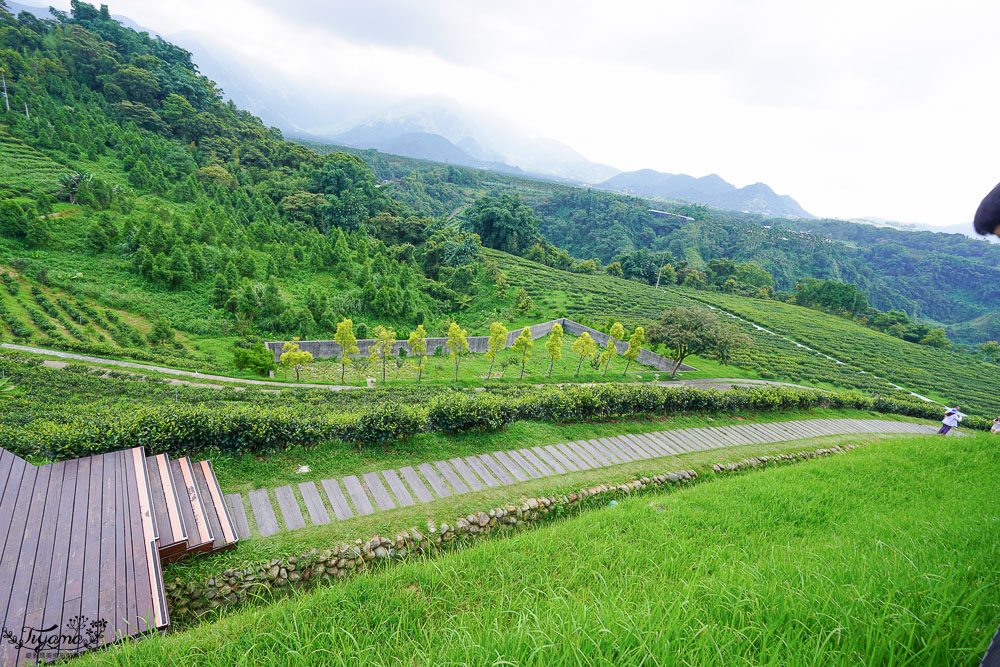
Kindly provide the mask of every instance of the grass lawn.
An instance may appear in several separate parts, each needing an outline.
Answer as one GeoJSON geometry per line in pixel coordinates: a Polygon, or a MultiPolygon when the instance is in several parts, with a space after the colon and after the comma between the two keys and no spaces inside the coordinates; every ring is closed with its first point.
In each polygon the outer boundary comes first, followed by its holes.
{"type": "Polygon", "coordinates": [[[718,479],[684,489],[619,500],[618,504],[505,539],[492,540],[433,561],[416,562],[230,615],[185,632],[150,639],[83,659],[79,664],[274,665],[327,664],[693,665],[828,664],[932,665],[977,664],[1000,618],[1000,546],[992,529],[1000,518],[998,441],[983,435],[964,438],[894,438],[838,457],[718,479]]]}

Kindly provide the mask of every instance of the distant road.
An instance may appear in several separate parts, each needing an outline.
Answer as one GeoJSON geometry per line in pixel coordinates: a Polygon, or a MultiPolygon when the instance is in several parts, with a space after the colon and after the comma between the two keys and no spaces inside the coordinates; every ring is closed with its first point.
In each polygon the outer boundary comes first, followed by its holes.
{"type": "MultiPolygon", "coordinates": [[[[54,356],[58,358],[115,366],[142,371],[150,371],[197,380],[169,380],[174,384],[208,387],[222,389],[222,385],[209,384],[213,382],[237,383],[291,389],[298,388],[312,388],[336,391],[366,388],[362,386],[280,382],[276,381],[248,379],[208,374],[165,367],[104,358],[61,351],[7,343],[0,343],[0,348],[35,354],[54,356]]],[[[806,386],[774,381],[734,378],[704,378],[700,379],[656,382],[657,386],[688,386],[704,389],[712,388],[726,390],[736,386],[766,385],[810,389],[816,388],[806,386]]],[[[45,364],[55,368],[61,368],[65,366],[59,361],[45,364]]]]}

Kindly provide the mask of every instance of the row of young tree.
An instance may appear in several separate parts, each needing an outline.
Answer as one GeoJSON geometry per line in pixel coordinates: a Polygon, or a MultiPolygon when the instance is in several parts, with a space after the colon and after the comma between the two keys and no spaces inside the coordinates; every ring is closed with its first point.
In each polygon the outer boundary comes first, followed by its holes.
{"type": "MultiPolygon", "coordinates": [[[[613,360],[620,354],[626,361],[621,376],[625,376],[647,342],[665,348],[672,361],[669,377],[674,378],[685,359],[692,355],[711,356],[727,364],[736,352],[752,344],[750,338],[731,324],[725,323],[712,311],[702,308],[676,308],[666,312],[648,329],[637,325],[627,337],[623,325],[616,321],[611,324],[603,351],[588,331],[583,333],[572,343],[571,350],[577,357],[573,378],[579,376],[584,363],[592,359],[604,379],[613,360]],[[618,344],[627,340],[625,352],[619,352],[618,344]]],[[[378,325],[368,347],[368,357],[361,357],[354,322],[345,317],[337,325],[334,340],[340,348],[338,359],[341,369],[341,382],[345,381],[348,367],[361,361],[378,363],[382,380],[386,379],[388,359],[405,350],[410,358],[416,382],[422,381],[428,355],[427,330],[419,324],[402,343],[393,327],[378,325]]],[[[276,368],[272,352],[261,342],[249,346],[237,346],[234,351],[234,363],[240,370],[251,369],[264,375],[276,368]]],[[[468,332],[454,321],[449,324],[445,345],[453,364],[452,381],[458,380],[461,360],[469,354],[468,332]]],[[[500,321],[491,324],[484,357],[490,362],[484,379],[491,380],[499,353],[508,348],[509,331],[500,321]]],[[[295,341],[285,342],[278,362],[284,368],[295,371],[297,380],[301,380],[301,371],[315,359],[295,341]]],[[[564,328],[556,322],[545,337],[544,349],[549,361],[544,377],[551,377],[555,364],[563,358],[564,328]]],[[[535,343],[530,327],[523,327],[510,347],[520,365],[519,379],[523,379],[527,363],[532,356],[535,343]]]]}

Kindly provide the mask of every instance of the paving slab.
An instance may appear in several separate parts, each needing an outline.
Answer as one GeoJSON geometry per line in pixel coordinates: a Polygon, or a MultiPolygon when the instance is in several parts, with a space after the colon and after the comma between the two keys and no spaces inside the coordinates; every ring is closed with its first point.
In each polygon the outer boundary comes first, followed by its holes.
{"type": "Polygon", "coordinates": [[[553,470],[555,474],[563,474],[567,472],[567,469],[556,459],[554,455],[542,448],[537,446],[535,446],[530,449],[539,459],[543,461],[553,470]]]}
{"type": "Polygon", "coordinates": [[[371,472],[363,475],[364,484],[374,499],[376,504],[382,510],[394,509],[396,505],[376,472],[371,472]]]}
{"type": "Polygon", "coordinates": [[[468,493],[469,489],[464,482],[447,461],[434,461],[434,465],[451,487],[454,493],[457,495],[468,493]]]}
{"type": "Polygon", "coordinates": [[[441,498],[450,497],[452,494],[445,483],[443,479],[434,468],[428,463],[422,463],[417,466],[417,470],[422,474],[435,493],[441,498]]]}
{"type": "Polygon", "coordinates": [[[616,461],[606,455],[599,444],[595,440],[577,441],[580,446],[584,448],[598,464],[601,467],[606,467],[614,464],[616,461]]]}
{"type": "Polygon", "coordinates": [[[315,482],[302,482],[298,486],[306,506],[311,522],[315,525],[321,525],[330,523],[330,518],[315,484],[315,482]]]}
{"type": "Polygon", "coordinates": [[[414,469],[410,466],[406,466],[400,469],[400,473],[413,491],[419,502],[428,502],[434,500],[434,497],[424,484],[414,469]]]}
{"type": "Polygon", "coordinates": [[[519,481],[526,481],[531,477],[514,462],[510,458],[505,452],[501,451],[492,452],[492,456],[505,468],[509,471],[510,475],[519,481]]]}
{"type": "Polygon", "coordinates": [[[578,441],[573,441],[562,444],[567,449],[574,452],[587,466],[589,468],[597,468],[601,467],[601,464],[597,462],[587,450],[581,446],[578,441]]]}
{"type": "Polygon", "coordinates": [[[530,450],[526,448],[518,449],[518,452],[524,460],[525,460],[530,464],[544,476],[550,476],[558,473],[550,467],[530,450]]]}
{"type": "Polygon", "coordinates": [[[448,460],[451,465],[458,473],[462,477],[469,489],[476,491],[484,489],[483,483],[480,481],[469,467],[461,458],[456,457],[448,460]]]}
{"type": "Polygon", "coordinates": [[[415,504],[414,500],[396,471],[390,469],[382,471],[382,475],[385,479],[390,489],[395,496],[398,503],[402,506],[411,506],[415,504]]]}
{"type": "Polygon", "coordinates": [[[250,535],[249,525],[243,501],[241,494],[230,494],[225,496],[225,501],[235,524],[237,534],[240,539],[247,539],[250,535]]]}
{"type": "Polygon", "coordinates": [[[501,486],[503,483],[496,478],[486,467],[481,460],[473,456],[469,456],[464,459],[471,470],[473,470],[486,485],[487,487],[494,488],[501,486]]]}
{"type": "Polygon", "coordinates": [[[635,442],[631,434],[625,434],[620,436],[616,436],[613,440],[618,447],[634,461],[642,460],[649,458],[644,449],[641,449],[635,442]]]}
{"type": "Polygon", "coordinates": [[[665,439],[658,437],[651,433],[643,433],[641,434],[629,434],[625,439],[632,445],[633,449],[637,452],[644,458],[655,458],[674,455],[680,451],[675,448],[667,447],[665,439]]]}
{"type": "Polygon", "coordinates": [[[564,467],[567,471],[572,472],[577,471],[582,468],[572,461],[561,451],[552,445],[548,445],[541,448],[548,453],[564,467]]]}
{"type": "Polygon", "coordinates": [[[504,452],[511,460],[527,473],[529,477],[535,479],[543,477],[542,473],[535,468],[520,455],[520,453],[515,450],[509,450],[504,452]]]}
{"type": "Polygon", "coordinates": [[[601,443],[607,451],[613,454],[622,462],[633,462],[636,458],[627,447],[623,444],[623,440],[617,437],[599,438],[600,445],[601,443]]]}
{"type": "Polygon", "coordinates": [[[321,485],[326,493],[337,519],[342,520],[347,519],[353,516],[353,512],[343,493],[339,483],[336,479],[322,479],[321,485]]]}
{"type": "Polygon", "coordinates": [[[674,445],[669,441],[659,432],[644,433],[645,441],[655,444],[659,451],[662,452],[661,456],[671,456],[675,455],[679,452],[674,445]]]}
{"type": "Polygon", "coordinates": [[[266,489],[255,489],[248,493],[252,509],[259,533],[262,537],[266,537],[275,533],[279,530],[277,521],[268,493],[266,489]]]}
{"type": "Polygon", "coordinates": [[[343,482],[358,514],[365,515],[374,513],[374,508],[358,477],[352,475],[343,478],[343,482]]]}
{"type": "Polygon", "coordinates": [[[477,456],[482,463],[502,484],[507,485],[515,483],[516,479],[509,473],[507,469],[491,456],[487,454],[477,456]]]}

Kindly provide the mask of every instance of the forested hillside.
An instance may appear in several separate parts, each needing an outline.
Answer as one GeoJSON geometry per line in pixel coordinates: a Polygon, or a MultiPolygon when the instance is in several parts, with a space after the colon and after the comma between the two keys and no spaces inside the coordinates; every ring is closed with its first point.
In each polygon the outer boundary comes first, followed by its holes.
{"type": "MultiPolygon", "coordinates": [[[[397,198],[414,208],[432,215],[447,215],[485,195],[516,194],[538,215],[539,230],[547,241],[579,259],[595,259],[607,265],[638,251],[669,252],[672,264],[703,270],[711,259],[727,258],[736,262],[752,261],[772,274],[777,291],[791,291],[805,278],[816,278],[854,284],[864,291],[870,304],[881,311],[899,310],[935,326],[945,326],[951,339],[972,344],[1000,337],[1000,325],[996,316],[1000,299],[1000,247],[956,234],[904,231],[836,220],[792,220],[759,216],[689,204],[668,204],[592,189],[388,155],[374,151],[351,151],[366,161],[397,198]],[[690,221],[651,214],[650,209],[662,209],[694,219],[690,221]]],[[[322,152],[334,149],[310,144],[322,152]]]]}
{"type": "MultiPolygon", "coordinates": [[[[260,333],[269,336],[331,336],[340,317],[354,317],[383,323],[432,323],[479,293],[478,241],[469,235],[430,224],[428,217],[391,197],[361,160],[341,152],[322,157],[223,100],[212,82],[199,74],[186,50],[123,27],[102,10],[74,1],[72,11],[44,21],[24,12],[14,18],[0,1],[0,65],[4,68],[11,111],[0,110],[0,264],[12,279],[26,286],[49,286],[75,301],[97,303],[133,313],[142,330],[158,319],[196,339],[260,333]]],[[[67,336],[66,327],[27,322],[22,292],[3,335],[31,334],[65,346],[98,345],[99,336],[67,336]]],[[[104,336],[104,345],[150,348],[147,353],[165,353],[162,344],[138,335],[113,342],[104,336]]]]}

